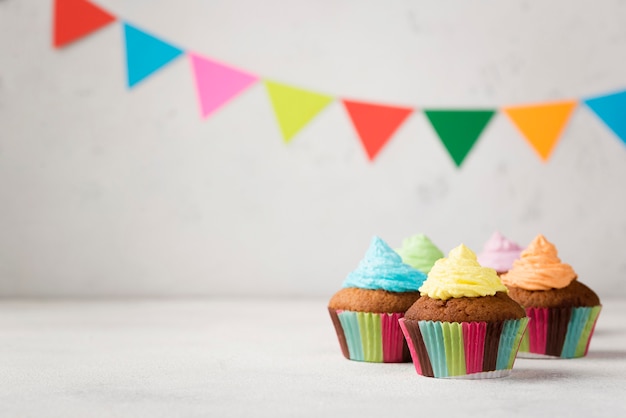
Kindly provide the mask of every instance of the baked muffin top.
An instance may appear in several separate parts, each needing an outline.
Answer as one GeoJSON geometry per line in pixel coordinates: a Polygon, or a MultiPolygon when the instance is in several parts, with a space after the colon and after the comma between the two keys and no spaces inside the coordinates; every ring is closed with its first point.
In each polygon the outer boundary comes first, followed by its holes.
{"type": "Polygon", "coordinates": [[[328,307],[337,310],[345,310],[361,312],[390,313],[404,313],[420,296],[420,292],[390,292],[380,289],[375,290],[354,288],[344,288],[334,294],[329,303],[328,307]]]}
{"type": "Polygon", "coordinates": [[[568,286],[560,289],[552,289],[541,291],[535,291],[514,287],[509,287],[509,296],[521,305],[525,307],[545,307],[549,308],[568,307],[590,307],[600,305],[600,300],[596,293],[588,287],[577,280],[573,280],[568,286]]]}
{"type": "Polygon", "coordinates": [[[522,318],[526,316],[524,309],[504,292],[496,292],[493,296],[469,297],[451,298],[446,300],[438,299],[434,299],[427,296],[422,296],[409,308],[404,317],[408,320],[426,320],[448,322],[491,322],[522,318]]]}

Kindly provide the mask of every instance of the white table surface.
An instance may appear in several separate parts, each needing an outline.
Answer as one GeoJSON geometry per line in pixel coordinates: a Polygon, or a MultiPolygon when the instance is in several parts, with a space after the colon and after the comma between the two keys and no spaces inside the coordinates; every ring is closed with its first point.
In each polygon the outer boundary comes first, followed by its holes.
{"type": "Polygon", "coordinates": [[[412,364],[377,364],[353,362],[343,358],[323,299],[285,300],[191,300],[89,301],[0,301],[0,417],[183,417],[332,416],[423,417],[433,413],[439,416],[570,416],[591,417],[626,416],[626,300],[605,300],[587,358],[567,360],[540,360],[518,359],[510,377],[477,381],[436,379],[417,376],[412,364]]]}

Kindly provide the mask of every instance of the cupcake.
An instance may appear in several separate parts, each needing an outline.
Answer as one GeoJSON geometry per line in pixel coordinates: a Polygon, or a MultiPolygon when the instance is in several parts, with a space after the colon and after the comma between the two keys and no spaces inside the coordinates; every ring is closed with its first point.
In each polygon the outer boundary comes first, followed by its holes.
{"type": "Polygon", "coordinates": [[[395,250],[401,257],[403,262],[424,273],[428,274],[435,262],[444,256],[441,250],[435,246],[429,238],[423,234],[417,234],[403,240],[402,246],[403,247],[395,250]]]}
{"type": "Polygon", "coordinates": [[[447,377],[477,379],[505,376],[509,374],[513,366],[519,344],[528,321],[524,309],[507,295],[507,290],[493,269],[480,266],[474,253],[463,244],[449,252],[448,258],[437,260],[420,290],[421,296],[408,310],[399,323],[406,338],[417,373],[423,376],[441,378],[447,377]]]}
{"type": "Polygon", "coordinates": [[[509,240],[496,231],[485,244],[483,250],[478,256],[478,262],[483,266],[495,269],[498,275],[501,275],[507,272],[512,266],[514,261],[520,256],[522,249],[519,245],[509,240]]]}
{"type": "Polygon", "coordinates": [[[501,276],[502,282],[508,287],[510,296],[526,309],[529,320],[528,331],[522,340],[519,351],[520,357],[546,357],[569,358],[581,357],[586,355],[598,316],[601,309],[600,301],[595,292],[577,280],[577,275],[570,265],[562,263],[558,256],[555,246],[546,240],[543,235],[538,235],[522,253],[520,258],[514,262],[512,269],[506,274],[501,276]]]}
{"type": "Polygon", "coordinates": [[[380,238],[374,236],[368,250],[356,269],[348,275],[343,284],[343,288],[333,295],[329,302],[328,309],[337,334],[343,355],[348,359],[358,361],[391,363],[411,361],[408,349],[398,322],[405,312],[420,296],[418,290],[426,278],[425,274],[402,262],[401,257],[380,238]]]}

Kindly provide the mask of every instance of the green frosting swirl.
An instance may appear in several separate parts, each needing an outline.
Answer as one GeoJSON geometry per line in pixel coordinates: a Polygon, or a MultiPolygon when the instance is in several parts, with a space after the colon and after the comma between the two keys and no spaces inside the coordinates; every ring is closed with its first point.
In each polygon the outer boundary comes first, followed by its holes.
{"type": "Polygon", "coordinates": [[[440,249],[436,247],[426,235],[422,234],[417,234],[403,240],[402,248],[394,250],[401,256],[403,262],[424,273],[428,274],[436,261],[444,257],[444,255],[440,249]]]}

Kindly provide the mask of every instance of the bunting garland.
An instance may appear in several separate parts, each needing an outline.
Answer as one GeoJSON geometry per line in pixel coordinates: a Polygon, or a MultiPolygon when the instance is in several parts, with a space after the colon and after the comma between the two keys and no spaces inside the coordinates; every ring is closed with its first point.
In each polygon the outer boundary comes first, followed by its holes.
{"type": "Polygon", "coordinates": [[[123,24],[126,51],[127,73],[127,79],[128,87],[132,87],[183,54],[183,50],[176,47],[158,38],[127,23],[123,24]]]}
{"type": "MultiPolygon", "coordinates": [[[[369,160],[373,162],[399,128],[417,108],[413,107],[394,106],[344,99],[267,79],[177,46],[129,23],[122,21],[126,63],[127,87],[131,89],[183,55],[187,55],[190,62],[202,119],[206,118],[260,81],[266,90],[284,142],[288,143],[332,102],[338,100],[342,103],[369,160]]],[[[584,100],[572,100],[525,105],[505,106],[500,109],[477,110],[473,109],[423,109],[424,114],[457,167],[461,166],[493,117],[499,110],[503,112],[544,162],[549,160],[577,104],[581,101],[626,145],[626,89],[584,100]]],[[[53,15],[53,47],[62,48],[94,33],[120,19],[109,12],[87,0],[54,0],[53,15]]]]}
{"type": "Polygon", "coordinates": [[[199,99],[202,117],[206,117],[252,85],[258,80],[258,77],[217,62],[190,52],[189,56],[191,61],[199,99]]]}
{"type": "Polygon", "coordinates": [[[393,134],[409,115],[413,112],[413,108],[407,108],[390,106],[386,106],[354,101],[344,100],[342,101],[351,119],[361,141],[370,160],[374,160],[377,154],[388,141],[393,134]]]}
{"type": "Polygon", "coordinates": [[[542,159],[542,160],[547,161],[559,137],[573,110],[577,104],[574,100],[544,104],[524,106],[505,107],[503,111],[513,122],[542,159]]]}
{"type": "Polygon", "coordinates": [[[100,7],[84,0],[56,0],[54,5],[53,46],[57,48],[63,47],[92,33],[115,21],[115,17],[100,7]]]}
{"type": "Polygon", "coordinates": [[[626,145],[626,91],[622,91],[585,100],[585,104],[624,142],[626,145]]]}
{"type": "Polygon", "coordinates": [[[457,166],[460,167],[465,158],[476,142],[495,112],[494,110],[425,110],[424,112],[457,166]]]}
{"type": "Polygon", "coordinates": [[[280,127],[285,142],[289,142],[293,137],[297,133],[328,105],[334,100],[333,97],[271,81],[265,81],[264,83],[268,93],[280,127]]]}

